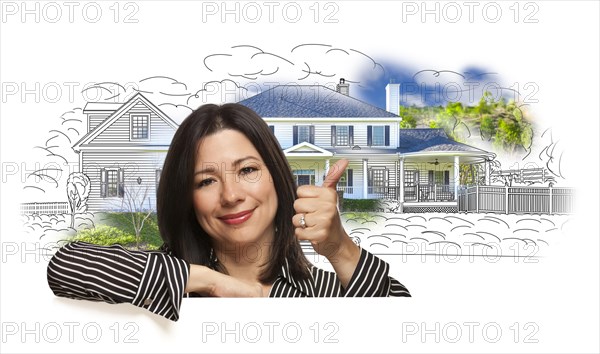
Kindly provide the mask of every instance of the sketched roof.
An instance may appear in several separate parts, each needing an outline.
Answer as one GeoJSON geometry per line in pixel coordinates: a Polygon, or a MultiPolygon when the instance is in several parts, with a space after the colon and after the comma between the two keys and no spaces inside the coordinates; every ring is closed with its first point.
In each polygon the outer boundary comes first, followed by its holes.
{"type": "Polygon", "coordinates": [[[98,112],[113,112],[120,108],[123,104],[124,103],[104,102],[88,102],[85,106],[83,112],[83,113],[98,112]]]}
{"type": "MultiPolygon", "coordinates": [[[[82,147],[87,145],[96,137],[110,126],[126,112],[137,103],[141,102],[174,129],[178,129],[178,124],[169,117],[156,106],[148,100],[145,96],[138,92],[130,99],[126,102],[117,104],[113,103],[108,104],[100,103],[96,103],[88,108],[89,102],[84,109],[85,112],[104,110],[108,111],[113,107],[117,107],[112,114],[105,119],[97,126],[86,134],[77,142],[71,147],[76,151],[80,151],[82,147]]],[[[145,144],[145,147],[150,147],[154,145],[145,144]]]]}
{"type": "Polygon", "coordinates": [[[471,152],[476,153],[489,154],[489,152],[461,143],[455,141],[449,138],[443,129],[419,128],[415,129],[399,129],[399,146],[398,151],[403,154],[407,153],[426,152],[442,152],[446,151],[463,152],[471,152]]]}
{"type": "Polygon", "coordinates": [[[327,87],[319,85],[280,85],[239,102],[239,103],[253,109],[260,117],[324,118],[345,117],[356,118],[361,117],[394,118],[399,119],[400,117],[380,108],[338,92],[327,87]]]}

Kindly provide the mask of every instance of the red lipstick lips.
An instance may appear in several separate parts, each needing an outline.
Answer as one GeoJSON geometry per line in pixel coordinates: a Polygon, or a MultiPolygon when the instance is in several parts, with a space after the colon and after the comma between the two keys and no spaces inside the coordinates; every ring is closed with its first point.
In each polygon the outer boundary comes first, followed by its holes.
{"type": "Polygon", "coordinates": [[[251,217],[254,210],[254,209],[250,210],[243,211],[239,213],[234,214],[230,214],[219,217],[218,218],[225,223],[231,225],[237,225],[242,223],[246,221],[251,217]]]}

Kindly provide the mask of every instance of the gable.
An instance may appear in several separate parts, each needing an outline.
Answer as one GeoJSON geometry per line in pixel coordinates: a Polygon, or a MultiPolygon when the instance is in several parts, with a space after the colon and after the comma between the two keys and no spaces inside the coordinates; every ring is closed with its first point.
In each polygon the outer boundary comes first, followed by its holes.
{"type": "Polygon", "coordinates": [[[289,157],[293,156],[302,157],[329,157],[333,156],[333,153],[329,151],[307,142],[302,142],[283,151],[285,156],[289,157]]]}
{"type": "Polygon", "coordinates": [[[153,146],[169,146],[178,125],[173,121],[143,96],[138,94],[131,99],[114,112],[94,129],[87,134],[78,142],[72,147],[77,151],[83,148],[118,147],[153,146]]]}

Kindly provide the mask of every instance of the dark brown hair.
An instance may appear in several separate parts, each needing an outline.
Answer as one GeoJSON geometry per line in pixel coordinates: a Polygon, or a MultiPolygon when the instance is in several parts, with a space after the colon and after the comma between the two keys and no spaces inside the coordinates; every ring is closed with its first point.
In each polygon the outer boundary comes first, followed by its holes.
{"type": "Polygon", "coordinates": [[[177,256],[193,264],[211,266],[211,239],[197,221],[193,206],[194,171],[197,155],[198,144],[203,138],[225,129],[230,129],[238,131],[246,136],[254,146],[265,163],[271,175],[278,198],[278,207],[274,222],[277,231],[271,248],[269,261],[261,275],[260,281],[267,283],[274,282],[287,258],[291,275],[296,279],[307,279],[309,275],[309,264],[294,234],[292,219],[294,213],[293,204],[296,198],[296,186],[289,165],[277,140],[264,120],[249,108],[239,104],[230,103],[222,105],[207,104],[200,107],[189,115],[182,123],[174,135],[162,169],[157,196],[157,215],[160,234],[167,247],[177,256]]]}

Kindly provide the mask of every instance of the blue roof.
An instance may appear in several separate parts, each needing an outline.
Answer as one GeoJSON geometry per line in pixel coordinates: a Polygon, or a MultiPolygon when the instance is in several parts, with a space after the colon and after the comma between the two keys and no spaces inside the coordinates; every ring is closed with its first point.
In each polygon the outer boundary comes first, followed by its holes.
{"type": "Polygon", "coordinates": [[[419,128],[415,129],[399,129],[399,137],[400,145],[398,149],[400,153],[427,152],[436,152],[453,151],[466,152],[487,153],[486,151],[461,143],[455,141],[449,138],[443,129],[419,128]]]}
{"type": "Polygon", "coordinates": [[[340,117],[359,118],[371,117],[384,118],[399,118],[399,116],[380,108],[343,94],[321,85],[280,85],[239,102],[239,103],[253,109],[260,117],[301,118],[317,118],[321,117],[328,118],[340,117]]]}

